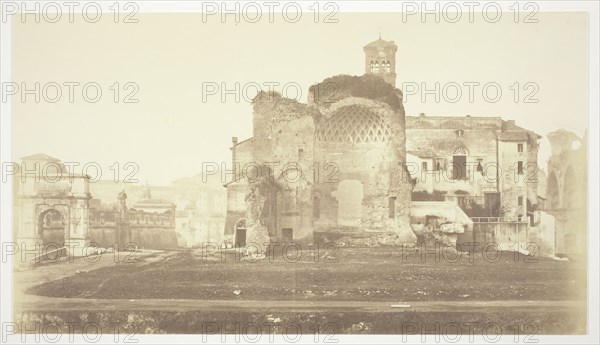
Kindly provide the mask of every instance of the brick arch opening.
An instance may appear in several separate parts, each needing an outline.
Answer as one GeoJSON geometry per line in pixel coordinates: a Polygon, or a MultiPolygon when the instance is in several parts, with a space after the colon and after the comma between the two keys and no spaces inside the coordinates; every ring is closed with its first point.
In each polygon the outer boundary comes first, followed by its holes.
{"type": "Polygon", "coordinates": [[[547,204],[546,207],[551,210],[558,209],[560,206],[560,199],[558,181],[555,174],[552,171],[548,177],[546,191],[547,204]]]}
{"type": "Polygon", "coordinates": [[[40,213],[38,217],[38,234],[41,239],[44,246],[52,246],[58,248],[63,247],[65,242],[67,225],[66,216],[60,211],[54,208],[50,208],[40,213]]]}

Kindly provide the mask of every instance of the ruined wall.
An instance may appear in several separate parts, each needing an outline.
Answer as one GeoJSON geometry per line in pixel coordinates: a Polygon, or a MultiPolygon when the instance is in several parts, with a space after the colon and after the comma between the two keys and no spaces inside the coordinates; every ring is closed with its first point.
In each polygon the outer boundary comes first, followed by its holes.
{"type": "Polygon", "coordinates": [[[225,240],[231,239],[235,232],[235,226],[238,221],[246,216],[246,209],[245,198],[248,191],[248,184],[243,182],[229,184],[227,187],[227,211],[225,221],[225,227],[224,232],[225,240]]]}
{"type": "Polygon", "coordinates": [[[235,233],[235,226],[238,221],[246,216],[246,209],[245,198],[248,191],[248,183],[247,179],[244,175],[247,170],[251,168],[254,161],[253,154],[253,139],[249,139],[239,143],[231,148],[234,159],[232,169],[236,169],[235,176],[227,176],[232,179],[225,185],[227,189],[227,209],[225,218],[224,241],[233,242],[233,237],[235,233]]]}
{"type": "Polygon", "coordinates": [[[570,209],[583,208],[587,207],[587,140],[584,136],[582,140],[573,133],[563,130],[558,130],[547,135],[551,145],[552,153],[550,160],[548,161],[547,186],[546,194],[547,202],[546,209],[570,209]],[[574,150],[574,145],[580,146],[574,150]]]}
{"type": "Polygon", "coordinates": [[[96,246],[97,245],[104,248],[114,247],[117,242],[121,249],[131,243],[141,249],[172,249],[178,247],[177,238],[174,227],[152,226],[104,225],[103,226],[91,227],[88,234],[90,245],[96,246]]]}
{"type": "Polygon", "coordinates": [[[171,213],[157,214],[134,210],[128,210],[126,221],[122,221],[118,210],[108,209],[90,209],[88,237],[89,241],[95,243],[101,247],[105,248],[112,247],[117,243],[122,248],[128,243],[133,243],[140,248],[153,249],[169,249],[178,247],[174,218],[171,213]]]}
{"type": "Polygon", "coordinates": [[[319,110],[323,117],[318,118],[317,131],[317,146],[314,153],[318,162],[332,162],[339,171],[338,178],[317,183],[315,193],[320,199],[321,213],[315,224],[319,230],[324,231],[351,225],[365,229],[376,229],[394,233],[405,242],[414,241],[415,237],[409,224],[410,210],[410,197],[412,186],[405,167],[406,155],[406,144],[404,112],[401,91],[375,77],[367,75],[362,77],[339,76],[327,79],[311,88],[309,104],[319,110]],[[340,205],[358,197],[361,205],[359,221],[355,222],[342,214],[341,209],[346,208],[354,209],[355,200],[348,205],[340,205]],[[352,121],[343,122],[345,116],[352,117],[352,121]],[[339,138],[340,132],[350,137],[339,138]],[[362,122],[366,117],[367,123],[362,122]]]}
{"type": "Polygon", "coordinates": [[[331,106],[324,114],[325,118],[319,130],[321,138],[317,138],[316,159],[324,168],[315,189],[320,197],[321,215],[314,221],[320,230],[347,226],[368,229],[379,229],[395,226],[395,219],[389,219],[389,198],[391,179],[394,162],[398,162],[393,148],[391,127],[385,118],[393,116],[394,112],[383,104],[360,98],[346,98],[331,106]],[[349,141],[338,141],[335,133],[352,124],[343,121],[354,121],[356,126],[349,131],[357,135],[349,141]],[[361,205],[356,214],[357,220],[355,223],[341,212],[340,208],[354,207],[343,203],[352,203],[354,199],[361,205]],[[360,122],[366,116],[378,116],[383,122],[360,122]],[[385,140],[376,134],[380,131],[384,131],[385,140]],[[352,183],[359,184],[359,189],[353,188],[352,183]],[[372,130],[374,137],[368,138],[372,130]],[[364,130],[365,136],[359,136],[364,130]]]}
{"type": "Polygon", "coordinates": [[[548,163],[548,174],[545,210],[555,217],[556,239],[556,253],[573,257],[585,257],[587,253],[588,209],[587,199],[588,162],[587,137],[580,138],[573,133],[563,130],[558,130],[547,135],[552,148],[552,155],[548,163]]]}
{"type": "MultiPolygon", "coordinates": [[[[273,140],[275,147],[273,154],[274,161],[282,163],[281,172],[276,181],[281,187],[278,197],[277,209],[276,213],[279,223],[275,225],[275,236],[279,239],[283,238],[282,229],[292,229],[294,242],[303,242],[308,243],[312,242],[313,222],[313,197],[314,175],[313,171],[314,161],[314,136],[315,128],[313,118],[310,114],[287,121],[275,121],[274,126],[273,140]]],[[[275,168],[275,172],[279,173],[279,169],[275,168]]]]}
{"type": "Polygon", "coordinates": [[[284,241],[283,230],[290,231],[294,242],[312,242],[312,233],[313,199],[312,190],[314,178],[312,168],[314,160],[314,117],[318,116],[315,111],[302,104],[274,93],[261,93],[254,100],[253,114],[254,134],[252,145],[254,163],[264,166],[258,176],[248,177],[250,189],[246,199],[248,236],[262,241],[266,238],[277,241],[284,241]]]}
{"type": "Polygon", "coordinates": [[[555,227],[556,231],[555,235],[556,241],[556,253],[565,256],[577,258],[585,258],[587,251],[588,239],[587,232],[588,228],[587,219],[587,209],[574,209],[572,210],[565,209],[561,210],[547,211],[555,217],[555,227]]]}

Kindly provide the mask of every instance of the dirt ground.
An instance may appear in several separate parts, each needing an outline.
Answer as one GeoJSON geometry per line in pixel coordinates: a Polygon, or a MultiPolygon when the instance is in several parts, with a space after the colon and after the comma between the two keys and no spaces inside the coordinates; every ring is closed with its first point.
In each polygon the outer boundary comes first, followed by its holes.
{"type": "Polygon", "coordinates": [[[475,325],[475,332],[495,332],[483,328],[491,324],[502,333],[518,328],[522,333],[549,334],[581,334],[586,332],[585,267],[579,262],[527,257],[521,254],[509,252],[455,256],[430,254],[423,256],[417,252],[402,252],[398,247],[375,248],[339,248],[335,250],[288,252],[287,256],[276,254],[260,260],[245,260],[233,251],[208,255],[193,250],[141,253],[128,258],[126,252],[116,261],[111,253],[95,263],[81,258],[70,262],[43,264],[15,272],[15,319],[26,323],[61,324],[96,322],[111,329],[115,323],[139,333],[219,333],[219,329],[239,329],[239,333],[250,332],[243,325],[274,325],[273,333],[288,332],[291,325],[305,333],[319,332],[327,334],[357,333],[392,334],[419,332],[416,326],[429,330],[457,323],[466,329],[475,325]]]}
{"type": "Polygon", "coordinates": [[[256,261],[242,260],[230,251],[226,254],[203,255],[200,251],[185,251],[139,257],[136,263],[124,263],[88,270],[29,288],[28,293],[52,297],[110,299],[183,299],[258,300],[395,301],[476,300],[585,300],[585,269],[580,263],[554,260],[547,258],[530,258],[518,253],[503,252],[497,261],[497,253],[482,255],[476,252],[472,257],[465,253],[459,257],[438,255],[439,263],[433,253],[423,257],[421,253],[403,252],[396,248],[340,248],[335,251],[323,251],[315,256],[312,251],[288,252],[287,256],[275,256],[256,261]]]}

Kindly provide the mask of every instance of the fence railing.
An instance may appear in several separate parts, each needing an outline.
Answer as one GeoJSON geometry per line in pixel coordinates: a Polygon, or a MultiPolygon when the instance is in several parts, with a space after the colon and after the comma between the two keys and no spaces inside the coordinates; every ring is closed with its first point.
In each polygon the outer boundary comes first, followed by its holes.
{"type": "Polygon", "coordinates": [[[445,197],[446,201],[452,201],[462,206],[466,205],[470,203],[474,203],[480,205],[484,205],[485,203],[485,197],[483,196],[475,195],[477,196],[466,195],[462,196],[450,195],[446,195],[445,197]]]}
{"type": "Polygon", "coordinates": [[[475,223],[527,223],[528,221],[527,217],[525,216],[520,216],[515,218],[497,217],[471,217],[471,220],[475,223]]]}

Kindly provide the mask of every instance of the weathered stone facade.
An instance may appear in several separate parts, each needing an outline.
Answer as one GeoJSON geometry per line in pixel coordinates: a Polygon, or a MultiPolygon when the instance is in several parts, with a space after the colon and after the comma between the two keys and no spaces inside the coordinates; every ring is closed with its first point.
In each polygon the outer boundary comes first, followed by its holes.
{"type": "MultiPolygon", "coordinates": [[[[241,246],[251,242],[261,245],[272,242],[311,243],[350,234],[362,236],[368,232],[388,243],[413,243],[416,238],[410,227],[410,198],[412,186],[406,169],[405,124],[401,90],[393,88],[396,69],[382,64],[375,74],[369,61],[366,75],[362,77],[339,76],[327,79],[311,88],[308,103],[304,104],[270,93],[259,93],[253,101],[253,138],[239,143],[233,138],[232,157],[237,173],[226,186],[228,190],[228,208],[225,232],[226,240],[241,246]]],[[[395,44],[378,39],[364,49],[370,62],[373,46],[382,45],[383,52],[377,64],[394,63],[395,44]],[[382,60],[385,54],[389,59],[382,60]]]]}
{"type": "Polygon", "coordinates": [[[556,254],[585,257],[587,250],[587,218],[588,214],[587,205],[587,181],[588,161],[587,148],[587,135],[580,139],[576,134],[564,130],[558,130],[548,134],[548,139],[551,145],[552,154],[548,164],[546,191],[545,211],[555,217],[556,225],[556,254]]]}
{"type": "Polygon", "coordinates": [[[380,39],[365,46],[365,75],[361,77],[337,76],[326,79],[310,88],[307,105],[283,98],[276,94],[261,93],[254,99],[253,138],[240,142],[233,138],[232,157],[237,173],[226,186],[228,191],[228,208],[224,239],[241,246],[255,239],[264,243],[276,241],[310,242],[348,237],[367,239],[368,243],[404,244],[416,241],[413,227],[424,228],[421,217],[411,217],[411,200],[415,193],[425,193],[424,201],[451,201],[464,209],[463,217],[445,218],[443,229],[460,227],[471,232],[469,217],[495,217],[497,222],[513,222],[526,226],[538,202],[537,183],[538,134],[496,117],[437,117],[423,116],[405,117],[401,91],[395,88],[397,45],[380,39]],[[260,181],[251,181],[249,174],[256,174],[257,167],[263,170],[260,181]],[[300,177],[293,181],[286,177],[291,172],[300,177]],[[272,178],[264,179],[267,164],[272,178]],[[438,193],[440,200],[430,197],[438,193]]]}
{"type": "Polygon", "coordinates": [[[471,203],[483,207],[482,213],[474,216],[484,217],[501,217],[507,220],[520,220],[529,216],[538,202],[537,174],[538,170],[537,160],[540,135],[515,125],[514,121],[506,121],[496,117],[455,117],[427,116],[423,115],[407,117],[407,134],[408,166],[415,183],[415,192],[442,193],[445,200],[454,201],[466,209],[471,203]]]}
{"type": "Polygon", "coordinates": [[[396,77],[396,61],[395,56],[398,47],[395,45],[394,41],[386,41],[379,38],[379,39],[366,45],[363,49],[365,53],[365,72],[367,73],[381,76],[387,83],[395,87],[396,77]]]}

